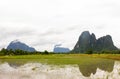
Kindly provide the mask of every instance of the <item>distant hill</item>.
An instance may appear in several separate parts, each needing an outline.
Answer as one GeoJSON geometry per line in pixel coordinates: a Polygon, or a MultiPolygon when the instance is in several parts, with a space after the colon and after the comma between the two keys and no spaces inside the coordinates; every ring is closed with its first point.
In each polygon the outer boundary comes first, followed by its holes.
{"type": "Polygon", "coordinates": [[[53,52],[58,53],[66,53],[70,51],[70,49],[68,48],[61,47],[55,46],[53,50],[53,52]]]}
{"type": "Polygon", "coordinates": [[[78,41],[75,46],[73,50],[73,52],[78,52],[76,53],[80,52],[83,53],[89,50],[97,51],[108,50],[117,50],[119,49],[115,46],[114,45],[113,41],[111,36],[109,35],[104,36],[97,39],[96,38],[95,34],[94,33],[90,34],[89,31],[86,31],[82,32],[82,34],[80,36],[78,41]]]}
{"type": "Polygon", "coordinates": [[[10,49],[15,50],[19,49],[25,51],[32,52],[37,51],[32,47],[30,47],[24,43],[21,42],[17,40],[12,41],[8,46],[7,49],[10,50],[10,49]]]}

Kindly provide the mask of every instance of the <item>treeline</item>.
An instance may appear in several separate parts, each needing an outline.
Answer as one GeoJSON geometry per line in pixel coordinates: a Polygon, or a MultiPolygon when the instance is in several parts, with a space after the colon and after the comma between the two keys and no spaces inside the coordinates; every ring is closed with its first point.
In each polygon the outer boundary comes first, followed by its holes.
{"type": "Polygon", "coordinates": [[[120,50],[104,50],[99,52],[90,50],[89,49],[86,53],[85,51],[85,54],[120,54],[120,50]]]}
{"type": "Polygon", "coordinates": [[[82,53],[76,53],[72,52],[66,53],[62,53],[58,52],[60,53],[49,52],[46,50],[43,52],[38,51],[30,52],[17,49],[18,50],[11,50],[13,49],[8,50],[3,48],[0,52],[0,56],[11,55],[36,55],[41,54],[45,55],[52,54],[120,54],[120,50],[109,50],[111,51],[107,50],[104,50],[100,52],[93,51],[91,50],[86,51],[88,52],[82,53]]]}
{"type": "Polygon", "coordinates": [[[46,50],[43,52],[36,51],[32,52],[25,51],[17,49],[18,50],[11,50],[13,49],[8,50],[3,48],[0,52],[1,57],[2,56],[7,55],[30,55],[43,54],[49,54],[53,52],[49,52],[46,50]]]}

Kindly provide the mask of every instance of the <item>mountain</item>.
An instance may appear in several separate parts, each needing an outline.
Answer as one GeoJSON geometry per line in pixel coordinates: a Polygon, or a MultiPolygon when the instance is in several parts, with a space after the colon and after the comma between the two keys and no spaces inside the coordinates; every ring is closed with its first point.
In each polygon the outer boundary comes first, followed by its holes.
{"type": "Polygon", "coordinates": [[[66,53],[70,51],[70,49],[68,48],[61,47],[55,46],[53,50],[53,52],[58,53],[66,53]]]}
{"type": "Polygon", "coordinates": [[[82,32],[82,34],[80,36],[78,41],[75,46],[73,50],[73,52],[81,52],[81,53],[85,52],[89,50],[97,51],[108,50],[117,50],[119,49],[115,46],[114,45],[112,39],[113,38],[109,35],[104,36],[97,39],[96,38],[95,34],[94,33],[90,34],[89,31],[86,31],[82,32]]]}
{"type": "Polygon", "coordinates": [[[12,41],[8,46],[7,49],[10,50],[10,49],[15,50],[19,49],[22,50],[30,52],[32,52],[37,51],[32,47],[30,47],[24,43],[21,42],[17,40],[12,41]]]}
{"type": "Polygon", "coordinates": [[[114,45],[112,39],[113,38],[109,35],[105,35],[107,36],[100,37],[97,41],[96,47],[97,51],[104,50],[116,50],[119,49],[115,46],[114,45]]]}

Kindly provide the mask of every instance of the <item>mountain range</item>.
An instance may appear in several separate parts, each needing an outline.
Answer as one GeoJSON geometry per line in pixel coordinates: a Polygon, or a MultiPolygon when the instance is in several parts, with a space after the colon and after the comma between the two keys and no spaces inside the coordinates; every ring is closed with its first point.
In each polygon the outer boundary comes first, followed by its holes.
{"type": "Polygon", "coordinates": [[[89,50],[97,51],[108,50],[117,50],[119,49],[115,46],[114,45],[113,41],[111,36],[109,35],[104,36],[97,39],[96,38],[95,34],[94,33],[90,34],[89,31],[86,31],[82,32],[82,33],[79,38],[77,43],[76,44],[73,50],[72,51],[72,52],[79,53],[83,53],[89,50]]]}
{"type": "Polygon", "coordinates": [[[7,48],[8,50],[12,49],[13,50],[17,50],[17,49],[25,51],[32,52],[36,51],[35,48],[31,47],[30,47],[24,43],[21,42],[17,40],[15,40],[13,41],[9,44],[7,48]]]}
{"type": "Polygon", "coordinates": [[[70,49],[68,48],[56,46],[54,46],[53,52],[58,53],[65,53],[70,52],[70,49]]]}
{"type": "MultiPolygon", "coordinates": [[[[111,36],[109,35],[104,36],[97,39],[96,38],[95,34],[94,33],[90,34],[89,31],[86,31],[82,32],[77,42],[72,51],[72,52],[77,53],[83,53],[89,50],[97,51],[100,52],[98,51],[109,50],[118,50],[118,49],[114,44],[111,36]]],[[[13,49],[11,50],[16,50],[18,49],[30,52],[32,52],[36,51],[35,48],[28,46],[28,45],[17,40],[15,40],[11,42],[10,43],[7,48],[8,50],[13,49]]],[[[62,52],[60,53],[70,52],[70,49],[68,48],[58,46],[54,46],[53,52],[57,53],[60,52],[58,53],[62,52]]]]}

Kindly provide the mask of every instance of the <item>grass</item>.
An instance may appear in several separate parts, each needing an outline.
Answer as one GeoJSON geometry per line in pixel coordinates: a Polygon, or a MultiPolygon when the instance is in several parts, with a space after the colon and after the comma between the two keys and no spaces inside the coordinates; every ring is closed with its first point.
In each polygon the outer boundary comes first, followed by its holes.
{"type": "MultiPolygon", "coordinates": [[[[81,73],[85,76],[90,76],[91,73],[95,74],[96,73],[96,69],[99,68],[106,71],[111,72],[113,69],[115,59],[116,60],[120,60],[120,55],[118,54],[90,54],[92,55],[84,54],[51,54],[47,55],[27,55],[11,56],[0,56],[0,61],[1,63],[5,62],[9,62],[7,63],[14,65],[14,64],[16,65],[20,65],[24,64],[28,62],[39,62],[45,64],[60,65],[58,66],[63,65],[72,65],[77,64],[79,67],[81,73]]],[[[35,70],[35,68],[32,69],[35,70]]]]}
{"type": "Polygon", "coordinates": [[[48,55],[26,55],[12,56],[0,56],[0,61],[3,62],[13,62],[20,63],[33,62],[37,62],[51,64],[87,64],[95,62],[93,63],[95,63],[108,60],[109,61],[113,59],[118,60],[120,59],[120,55],[112,54],[99,54],[101,55],[97,54],[90,55],[86,54],[50,54],[48,55]]]}

